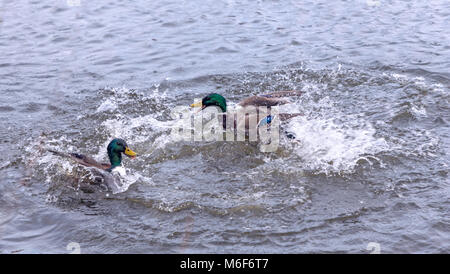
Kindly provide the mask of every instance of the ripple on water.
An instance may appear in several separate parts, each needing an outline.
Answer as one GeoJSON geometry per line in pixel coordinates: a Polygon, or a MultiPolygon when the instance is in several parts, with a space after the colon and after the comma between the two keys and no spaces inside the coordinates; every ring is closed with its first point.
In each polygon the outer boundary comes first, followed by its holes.
{"type": "Polygon", "coordinates": [[[0,106],[0,112],[10,112],[15,110],[13,107],[9,106],[0,106]]]}

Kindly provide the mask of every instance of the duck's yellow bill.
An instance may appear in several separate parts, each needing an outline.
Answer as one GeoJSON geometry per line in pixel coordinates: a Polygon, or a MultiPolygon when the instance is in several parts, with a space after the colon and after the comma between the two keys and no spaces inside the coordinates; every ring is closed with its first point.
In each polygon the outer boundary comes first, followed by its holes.
{"type": "Polygon", "coordinates": [[[192,107],[202,107],[202,102],[201,101],[190,105],[192,107]]]}
{"type": "Polygon", "coordinates": [[[126,147],[125,152],[124,151],[125,155],[127,155],[129,157],[134,159],[134,158],[138,155],[128,147],[126,147]]]}

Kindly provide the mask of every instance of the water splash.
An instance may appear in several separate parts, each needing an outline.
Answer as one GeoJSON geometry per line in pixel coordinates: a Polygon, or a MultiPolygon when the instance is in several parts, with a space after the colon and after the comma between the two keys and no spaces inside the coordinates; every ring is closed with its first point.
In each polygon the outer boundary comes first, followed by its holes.
{"type": "Polygon", "coordinates": [[[376,131],[370,123],[364,122],[357,127],[353,127],[347,124],[336,123],[332,118],[315,118],[311,119],[304,117],[299,117],[289,124],[288,130],[296,135],[299,144],[294,147],[294,152],[301,157],[306,169],[308,169],[329,174],[330,172],[343,173],[352,172],[360,160],[364,159],[368,156],[374,159],[376,154],[390,149],[387,143],[383,138],[375,138],[376,131]]]}

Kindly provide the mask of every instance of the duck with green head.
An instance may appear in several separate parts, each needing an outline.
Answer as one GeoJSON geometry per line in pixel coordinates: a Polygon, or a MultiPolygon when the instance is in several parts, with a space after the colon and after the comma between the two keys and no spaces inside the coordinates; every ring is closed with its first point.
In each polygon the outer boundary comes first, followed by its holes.
{"type": "Polygon", "coordinates": [[[205,109],[207,107],[212,106],[216,106],[220,108],[222,112],[226,112],[227,111],[227,107],[226,100],[224,97],[219,94],[215,93],[211,93],[203,98],[201,102],[196,102],[198,103],[191,104],[191,107],[201,107],[200,111],[201,110],[205,109]]]}
{"type": "Polygon", "coordinates": [[[115,168],[121,166],[122,160],[122,153],[133,159],[138,155],[130,149],[124,140],[119,138],[115,138],[108,144],[107,149],[107,153],[110,163],[100,163],[95,160],[89,156],[77,153],[65,153],[52,150],[47,150],[57,155],[72,159],[82,165],[90,167],[94,167],[111,172],[115,168]]]}

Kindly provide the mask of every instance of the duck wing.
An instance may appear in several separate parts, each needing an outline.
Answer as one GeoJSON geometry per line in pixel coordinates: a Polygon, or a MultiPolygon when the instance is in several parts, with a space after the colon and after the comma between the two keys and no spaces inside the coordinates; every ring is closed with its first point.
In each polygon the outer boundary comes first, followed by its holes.
{"type": "Polygon", "coordinates": [[[240,105],[244,107],[247,106],[267,106],[267,107],[279,105],[288,103],[289,102],[283,99],[267,97],[263,96],[251,96],[241,101],[239,104],[240,105]]]}
{"type": "Polygon", "coordinates": [[[100,163],[98,162],[91,157],[82,154],[74,153],[67,153],[51,150],[47,150],[50,152],[54,154],[62,157],[69,158],[85,166],[91,167],[95,167],[104,170],[110,168],[110,164],[100,163]]]}
{"type": "Polygon", "coordinates": [[[267,106],[267,107],[285,104],[289,102],[288,101],[284,99],[281,98],[285,97],[289,97],[298,96],[302,95],[302,92],[294,90],[290,90],[292,91],[279,91],[271,93],[249,97],[243,100],[239,103],[239,105],[244,106],[267,106]]]}
{"type": "Polygon", "coordinates": [[[272,98],[289,97],[297,96],[301,96],[303,93],[299,91],[293,90],[289,91],[279,91],[262,95],[260,95],[261,97],[272,98]]]}

